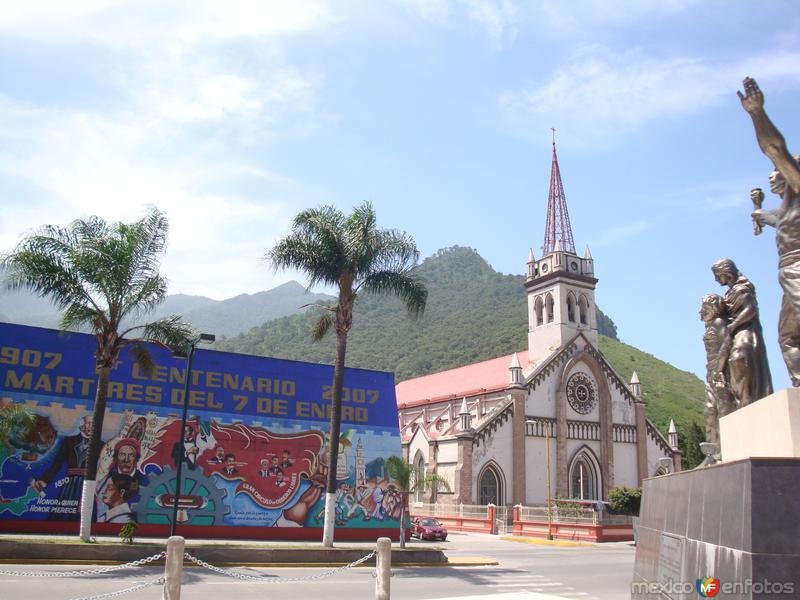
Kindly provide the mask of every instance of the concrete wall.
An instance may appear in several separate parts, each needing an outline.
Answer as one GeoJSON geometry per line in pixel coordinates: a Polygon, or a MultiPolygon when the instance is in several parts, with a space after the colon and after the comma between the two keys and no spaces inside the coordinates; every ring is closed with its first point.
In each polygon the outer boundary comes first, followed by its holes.
{"type": "Polygon", "coordinates": [[[637,445],[630,443],[617,443],[613,445],[614,449],[614,466],[615,474],[614,487],[619,486],[638,487],[637,445]]]}
{"type": "MultiPolygon", "coordinates": [[[[547,499],[546,464],[546,438],[532,437],[526,437],[526,505],[534,505],[545,504],[547,499]]],[[[550,439],[551,495],[555,496],[556,483],[555,479],[556,473],[556,448],[555,439],[550,439]]]]}

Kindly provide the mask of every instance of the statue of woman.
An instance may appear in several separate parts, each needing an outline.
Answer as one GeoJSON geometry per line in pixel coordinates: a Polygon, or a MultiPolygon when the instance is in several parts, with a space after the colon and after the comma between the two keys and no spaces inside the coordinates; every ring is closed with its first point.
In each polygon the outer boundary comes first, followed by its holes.
{"type": "Polygon", "coordinates": [[[728,321],[728,329],[732,340],[727,362],[728,366],[729,386],[740,407],[745,406],[772,393],[772,383],[758,311],[755,288],[749,280],[739,272],[734,262],[729,259],[722,259],[713,264],[712,269],[716,280],[720,285],[729,287],[723,298],[728,321]]]}

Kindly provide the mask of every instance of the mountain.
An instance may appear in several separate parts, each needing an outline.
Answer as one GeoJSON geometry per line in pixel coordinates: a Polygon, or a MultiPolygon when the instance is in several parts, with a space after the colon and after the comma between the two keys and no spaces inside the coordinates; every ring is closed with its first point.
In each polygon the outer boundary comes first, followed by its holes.
{"type": "MultiPolygon", "coordinates": [[[[471,248],[453,247],[438,252],[420,265],[418,272],[428,287],[429,295],[425,315],[418,321],[409,318],[398,299],[384,296],[361,296],[357,301],[352,329],[348,339],[347,366],[394,371],[398,381],[504,355],[527,347],[527,308],[524,276],[499,274],[471,248]]],[[[665,435],[671,417],[682,434],[702,424],[704,385],[695,375],[678,369],[618,340],[615,323],[598,309],[597,320],[600,327],[600,349],[623,380],[628,381],[634,369],[639,374],[649,417],[665,435]]],[[[216,345],[221,350],[333,364],[335,354],[334,336],[330,335],[320,342],[312,342],[309,329],[319,313],[310,312],[276,319],[216,345]]]]}
{"type": "MultiPolygon", "coordinates": [[[[303,286],[293,280],[270,290],[251,294],[243,294],[221,301],[204,297],[180,294],[168,295],[162,303],[147,315],[148,320],[175,314],[181,315],[199,331],[214,333],[219,337],[236,335],[272,319],[305,311],[303,306],[311,303],[331,301],[334,297],[324,294],[307,293],[303,286]]],[[[8,292],[0,291],[0,320],[50,328],[58,328],[59,314],[49,301],[42,299],[27,291],[8,292]]]]}
{"type": "Polygon", "coordinates": [[[304,287],[295,281],[291,281],[269,290],[250,294],[243,294],[224,300],[218,301],[199,296],[171,295],[148,316],[157,317],[178,314],[200,331],[212,333],[218,336],[233,336],[273,319],[306,311],[305,305],[317,302],[327,302],[333,299],[332,296],[307,292],[304,287]]]}

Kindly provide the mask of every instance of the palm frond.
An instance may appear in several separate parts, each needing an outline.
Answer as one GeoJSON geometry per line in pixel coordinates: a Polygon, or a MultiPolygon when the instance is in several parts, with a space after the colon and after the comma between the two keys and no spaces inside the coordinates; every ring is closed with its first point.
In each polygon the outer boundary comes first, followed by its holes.
{"type": "Polygon", "coordinates": [[[421,316],[424,312],[427,300],[427,287],[412,273],[407,273],[387,271],[381,271],[369,275],[363,282],[361,287],[366,292],[379,294],[390,293],[397,296],[402,300],[410,314],[415,317],[421,316]]]}
{"type": "Polygon", "coordinates": [[[313,325],[311,333],[313,342],[319,341],[323,339],[332,326],[334,321],[334,316],[328,312],[321,315],[319,319],[313,325]]]}
{"type": "Polygon", "coordinates": [[[83,326],[88,326],[93,333],[99,333],[108,327],[109,323],[104,312],[92,306],[74,303],[68,306],[63,311],[59,323],[60,328],[65,331],[75,330],[79,329],[83,326]]]}
{"type": "Polygon", "coordinates": [[[409,493],[411,484],[413,468],[402,458],[397,456],[391,456],[385,460],[384,465],[389,476],[394,480],[401,491],[409,493]]]}
{"type": "Polygon", "coordinates": [[[173,315],[169,317],[163,318],[143,325],[139,325],[131,328],[122,333],[119,337],[125,337],[130,333],[137,330],[141,330],[141,335],[135,337],[138,339],[157,342],[167,346],[174,351],[183,350],[187,344],[197,337],[196,331],[188,324],[183,321],[180,316],[173,315]]]}
{"type": "Polygon", "coordinates": [[[144,344],[137,340],[129,344],[130,351],[136,363],[144,374],[149,377],[154,372],[155,366],[152,356],[144,344]]]}

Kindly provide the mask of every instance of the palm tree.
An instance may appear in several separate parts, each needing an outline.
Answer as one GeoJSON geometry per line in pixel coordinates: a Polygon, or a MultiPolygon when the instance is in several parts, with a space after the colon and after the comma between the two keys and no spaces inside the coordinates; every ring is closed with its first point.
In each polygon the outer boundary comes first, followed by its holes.
{"type": "Polygon", "coordinates": [[[312,330],[313,340],[320,340],[333,327],[336,334],[336,357],[334,370],[328,470],[326,491],[323,545],[332,548],[335,517],[336,477],[341,417],[342,391],[348,333],[352,325],[354,305],[359,293],[389,293],[399,296],[413,316],[422,315],[427,298],[427,290],[414,273],[419,254],[413,240],[406,234],[393,229],[377,229],[375,212],[371,204],[365,201],[348,216],[331,206],[305,210],[295,217],[290,235],[280,241],[265,256],[277,268],[294,268],[305,272],[309,278],[309,288],[319,283],[338,287],[338,297],[335,306],[319,306],[325,311],[312,330]]]}
{"type": "Polygon", "coordinates": [[[388,475],[393,479],[403,494],[403,502],[401,510],[400,527],[400,547],[405,549],[405,511],[409,494],[418,491],[423,491],[429,487],[442,488],[449,492],[450,490],[449,482],[441,476],[433,473],[426,474],[408,463],[402,458],[397,456],[392,456],[387,459],[385,463],[388,475]]]}
{"type": "Polygon", "coordinates": [[[26,288],[52,301],[61,311],[60,327],[64,330],[86,327],[95,335],[97,343],[95,357],[97,380],[92,426],[82,491],[80,536],[83,541],[89,540],[97,470],[110,373],[122,350],[127,346],[145,373],[153,368],[152,360],[142,341],[155,341],[173,348],[183,348],[194,332],[175,315],[142,325],[123,326],[124,318],[128,324],[141,317],[161,302],[166,295],[167,280],[158,273],[158,258],[165,251],[168,226],[166,215],[153,207],[141,220],[128,224],[115,222],[109,223],[98,217],[76,220],[66,227],[46,225],[24,237],[13,252],[0,258],[0,265],[6,269],[6,286],[10,289],[26,288]]]}

